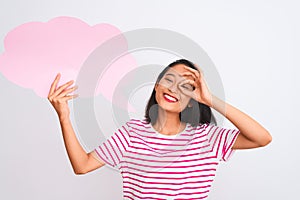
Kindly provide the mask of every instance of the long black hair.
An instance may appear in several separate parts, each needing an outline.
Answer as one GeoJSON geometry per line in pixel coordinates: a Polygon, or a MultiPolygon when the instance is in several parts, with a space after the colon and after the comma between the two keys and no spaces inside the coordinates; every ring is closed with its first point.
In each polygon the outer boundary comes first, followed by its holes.
{"type": "MultiPolygon", "coordinates": [[[[186,106],[186,107],[181,113],[180,111],[179,117],[182,122],[188,122],[194,127],[200,124],[211,123],[212,123],[216,125],[216,121],[210,107],[197,101],[193,99],[189,102],[193,105],[190,107],[186,106]]],[[[156,100],[156,93],[155,88],[154,88],[151,95],[149,100],[148,101],[145,111],[145,119],[147,123],[151,123],[153,126],[156,121],[158,116],[158,106],[159,106],[156,100]]],[[[171,63],[166,67],[163,70],[159,75],[156,81],[156,84],[160,83],[159,82],[167,71],[172,67],[178,64],[182,64],[191,68],[198,70],[193,63],[188,60],[184,59],[180,59],[175,61],[171,63]]]]}

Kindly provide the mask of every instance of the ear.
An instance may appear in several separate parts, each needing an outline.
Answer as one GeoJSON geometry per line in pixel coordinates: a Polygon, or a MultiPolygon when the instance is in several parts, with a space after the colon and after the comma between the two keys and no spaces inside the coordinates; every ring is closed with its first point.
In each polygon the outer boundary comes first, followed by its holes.
{"type": "Polygon", "coordinates": [[[155,83],[155,87],[154,88],[156,92],[158,86],[158,85],[159,84],[155,83]]]}

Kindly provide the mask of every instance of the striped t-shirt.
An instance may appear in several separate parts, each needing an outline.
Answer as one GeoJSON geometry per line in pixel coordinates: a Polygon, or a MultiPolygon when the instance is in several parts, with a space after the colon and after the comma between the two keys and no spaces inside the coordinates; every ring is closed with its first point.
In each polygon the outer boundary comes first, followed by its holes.
{"type": "Polygon", "coordinates": [[[123,199],[136,199],[175,200],[207,199],[215,176],[219,161],[228,161],[236,150],[231,149],[236,139],[239,132],[237,129],[227,129],[210,124],[200,124],[194,127],[187,123],[184,130],[176,135],[169,136],[159,133],[152,127],[151,123],[147,124],[145,119],[131,119],[123,125],[109,138],[99,146],[94,149],[92,154],[96,158],[103,161],[107,164],[120,170],[123,180],[123,199]]]}

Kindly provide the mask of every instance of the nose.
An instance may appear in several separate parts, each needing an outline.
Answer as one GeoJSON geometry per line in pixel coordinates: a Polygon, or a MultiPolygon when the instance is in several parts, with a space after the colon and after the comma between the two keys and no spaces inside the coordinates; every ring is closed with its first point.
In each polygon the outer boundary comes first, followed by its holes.
{"type": "Polygon", "coordinates": [[[176,84],[173,84],[167,88],[173,93],[177,93],[177,89],[178,89],[176,84]]]}

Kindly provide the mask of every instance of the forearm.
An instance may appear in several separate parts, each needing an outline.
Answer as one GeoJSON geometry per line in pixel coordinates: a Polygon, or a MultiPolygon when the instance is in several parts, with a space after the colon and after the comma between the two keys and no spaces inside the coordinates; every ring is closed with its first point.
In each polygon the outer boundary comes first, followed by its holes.
{"type": "Polygon", "coordinates": [[[87,162],[88,156],[84,149],[83,149],[76,136],[69,118],[61,119],[60,117],[61,131],[62,129],[63,138],[66,150],[73,169],[76,174],[82,173],[84,169],[84,167],[87,162]]]}
{"type": "Polygon", "coordinates": [[[224,116],[239,129],[240,133],[250,140],[261,146],[263,146],[271,141],[272,138],[268,131],[262,126],[257,122],[249,116],[238,109],[216,97],[216,96],[212,95],[212,103],[213,103],[211,107],[213,108],[224,116]]]}

